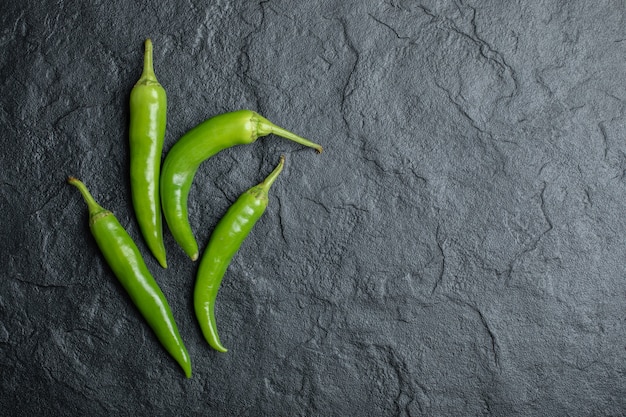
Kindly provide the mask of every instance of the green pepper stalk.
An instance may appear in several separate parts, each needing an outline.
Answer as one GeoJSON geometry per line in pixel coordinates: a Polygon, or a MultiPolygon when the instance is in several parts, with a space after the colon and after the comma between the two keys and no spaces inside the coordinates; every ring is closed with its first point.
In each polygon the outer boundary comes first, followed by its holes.
{"type": "Polygon", "coordinates": [[[189,192],[195,175],[201,163],[222,150],[237,145],[253,143],[258,138],[272,133],[316,150],[322,152],[321,146],[286,130],[274,124],[265,118],[250,110],[241,110],[216,116],[203,122],[185,134],[171,149],[168,153],[163,164],[160,183],[163,213],[169,228],[174,238],[191,259],[195,261],[198,257],[198,246],[189,222],[187,205],[189,192]]]}
{"type": "Polygon", "coordinates": [[[67,182],[79,189],[89,209],[89,225],[92,233],[105,259],[124,288],[161,343],[169,353],[178,363],[184,371],[187,378],[191,378],[191,365],[190,358],[181,338],[170,308],[161,290],[153,277],[150,273],[135,243],[112,213],[99,205],[94,199],[84,184],[76,178],[70,177],[67,182]]]}
{"type": "Polygon", "coordinates": [[[231,260],[258,220],[264,212],[268,204],[268,191],[282,170],[284,163],[284,156],[281,156],[279,164],[263,182],[251,188],[242,194],[231,206],[216,226],[200,262],[194,292],[194,306],[197,318],[204,336],[211,347],[220,352],[227,352],[226,348],[221,344],[217,329],[214,311],[217,294],[221,282],[231,260]]]}
{"type": "Polygon", "coordinates": [[[138,223],[147,245],[163,268],[167,268],[165,249],[163,241],[162,220],[159,191],[159,185],[161,158],[166,126],[167,99],[165,90],[158,82],[153,69],[153,48],[151,40],[147,38],[145,42],[144,65],[142,74],[130,93],[130,121],[129,132],[130,154],[130,174],[132,199],[138,223]]]}

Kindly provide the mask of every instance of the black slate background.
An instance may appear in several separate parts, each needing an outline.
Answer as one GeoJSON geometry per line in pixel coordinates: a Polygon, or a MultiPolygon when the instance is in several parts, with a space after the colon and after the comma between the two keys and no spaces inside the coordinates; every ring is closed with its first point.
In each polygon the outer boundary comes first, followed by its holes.
{"type": "Polygon", "coordinates": [[[514,416],[626,416],[626,215],[626,7],[623,1],[573,2],[427,1],[157,1],[30,1],[0,3],[0,109],[2,176],[0,185],[2,278],[0,282],[0,411],[7,416],[55,415],[514,416]],[[212,115],[243,108],[255,109],[276,123],[324,145],[323,155],[274,136],[222,152],[201,167],[190,194],[191,223],[203,248],[217,220],[240,193],[263,179],[284,152],[288,165],[272,190],[269,208],[231,265],[218,297],[217,317],[227,354],[215,353],[203,340],[190,303],[197,268],[166,234],[169,269],[161,270],[141,239],[130,201],[127,134],[129,92],[140,74],[145,37],[154,40],[156,74],[170,97],[166,152],[184,132],[212,115]],[[171,305],[193,362],[193,378],[188,381],[155,339],[101,257],[88,230],[86,208],[77,191],[64,182],[69,174],[83,179],[101,204],[113,211],[135,239],[171,305]]]}

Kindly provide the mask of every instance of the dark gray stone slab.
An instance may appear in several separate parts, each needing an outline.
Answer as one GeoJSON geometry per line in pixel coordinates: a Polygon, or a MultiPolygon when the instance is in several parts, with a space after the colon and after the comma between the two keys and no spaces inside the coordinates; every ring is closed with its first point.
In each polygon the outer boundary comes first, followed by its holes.
{"type": "Polygon", "coordinates": [[[346,1],[133,2],[3,2],[0,6],[0,109],[2,178],[0,186],[3,275],[0,281],[0,407],[3,415],[205,415],[610,416],[626,415],[626,215],[626,9],[621,1],[584,2],[346,1]],[[141,71],[144,38],[155,41],[155,70],[170,99],[165,152],[195,124],[222,112],[250,107],[286,128],[324,145],[322,154],[273,136],[219,153],[200,167],[189,198],[191,223],[202,249],[220,217],[241,192],[262,180],[284,153],[288,164],[271,191],[269,208],[235,257],[221,287],[216,315],[227,354],[214,353],[202,338],[191,304],[196,269],[166,232],[169,269],[160,269],[141,238],[130,201],[127,134],[129,93],[141,71]],[[83,179],[100,203],[113,211],[138,244],[172,308],[193,363],[193,377],[188,381],[157,341],[101,257],[88,229],[86,208],[77,191],[64,182],[69,174],[83,179]]]}

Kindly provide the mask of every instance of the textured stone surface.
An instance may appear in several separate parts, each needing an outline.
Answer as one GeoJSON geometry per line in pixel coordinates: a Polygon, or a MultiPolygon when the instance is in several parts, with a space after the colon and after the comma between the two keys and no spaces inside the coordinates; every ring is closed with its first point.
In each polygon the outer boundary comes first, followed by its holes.
{"type": "Polygon", "coordinates": [[[0,118],[3,168],[0,186],[3,275],[0,284],[0,407],[3,415],[469,415],[518,416],[626,414],[626,215],[626,9],[622,1],[583,2],[347,1],[162,1],[157,3],[50,1],[0,4],[0,118]],[[278,124],[324,145],[323,155],[273,136],[222,152],[201,167],[190,193],[191,222],[202,248],[230,202],[271,170],[283,152],[288,166],[272,189],[270,207],[231,264],[218,298],[217,317],[227,354],[213,352],[202,338],[190,305],[196,267],[166,234],[169,268],[164,270],[148,255],[130,205],[127,133],[129,92],[141,72],[142,42],[148,36],[154,40],[156,74],[170,96],[166,151],[187,130],[215,113],[252,108],[278,124]],[[83,178],[101,204],[113,211],[137,242],[172,307],[193,362],[193,378],[187,381],[150,332],[102,259],[88,230],[86,208],[77,191],[64,183],[69,174],[83,178]]]}

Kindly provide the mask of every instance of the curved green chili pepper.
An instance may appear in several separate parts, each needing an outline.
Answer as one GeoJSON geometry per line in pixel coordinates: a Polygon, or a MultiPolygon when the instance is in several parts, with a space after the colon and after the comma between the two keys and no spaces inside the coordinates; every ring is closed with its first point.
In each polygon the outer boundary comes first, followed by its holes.
{"type": "Polygon", "coordinates": [[[214,312],[215,302],[219,286],[232,258],[250,232],[254,225],[264,212],[268,204],[268,192],[271,186],[283,168],[285,156],[281,156],[279,164],[263,182],[251,188],[242,194],[231,206],[215,227],[207,247],[203,254],[199,267],[194,292],[194,306],[197,318],[204,336],[208,343],[216,350],[220,352],[227,352],[221,343],[218,335],[214,312]]]}
{"type": "Polygon", "coordinates": [[[130,124],[129,129],[130,151],[130,169],[132,200],[138,222],[147,245],[162,267],[167,268],[165,250],[163,240],[161,208],[159,194],[159,185],[161,158],[166,125],[166,113],[167,103],[166,92],[157,80],[153,68],[153,49],[151,40],[147,38],[145,42],[144,65],[142,74],[130,93],[130,124]]]}
{"type": "Polygon", "coordinates": [[[131,238],[113,214],[99,205],[93,198],[84,184],[76,178],[69,177],[68,182],[79,189],[89,209],[89,223],[91,231],[99,247],[110,267],[164,347],[179,364],[189,379],[191,375],[191,364],[189,356],[181,338],[169,306],[161,290],[149,271],[137,247],[131,238]]]}
{"type": "Polygon", "coordinates": [[[258,138],[272,133],[309,147],[315,148],[318,152],[322,152],[321,146],[277,126],[265,118],[250,110],[241,110],[220,115],[207,120],[197,126],[185,134],[171,149],[166,156],[162,169],[160,184],[163,213],[169,228],[174,238],[187,254],[195,261],[198,257],[198,246],[188,219],[187,202],[194,175],[202,162],[224,149],[237,145],[253,143],[258,138]]]}

